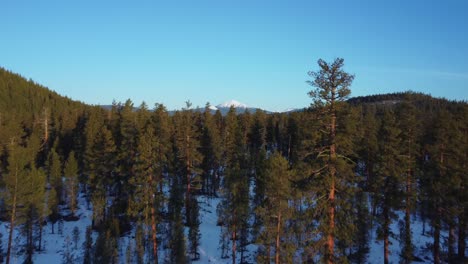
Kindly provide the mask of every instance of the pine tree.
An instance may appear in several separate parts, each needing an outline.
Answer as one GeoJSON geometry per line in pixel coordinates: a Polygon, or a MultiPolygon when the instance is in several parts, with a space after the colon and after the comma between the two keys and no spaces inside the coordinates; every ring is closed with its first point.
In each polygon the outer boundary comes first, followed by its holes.
{"type": "MultiPolygon", "coordinates": [[[[131,191],[127,183],[134,173],[134,164],[136,159],[138,139],[138,126],[132,101],[128,99],[118,112],[118,129],[116,137],[117,155],[117,164],[118,168],[112,180],[113,186],[111,194],[115,197],[115,208],[119,211],[115,213],[125,213],[127,206],[127,197],[131,191]]],[[[147,108],[139,109],[139,113],[147,111],[147,108]]],[[[145,115],[149,116],[149,112],[148,114],[140,114],[141,119],[145,115]]]]}
{"type": "Polygon", "coordinates": [[[57,197],[56,202],[61,203],[63,199],[62,192],[63,188],[62,177],[62,168],[60,159],[55,149],[52,149],[49,154],[48,158],[47,167],[48,179],[49,183],[53,186],[56,192],[57,197]]]}
{"type": "MultiPolygon", "coordinates": [[[[98,167],[100,156],[100,146],[96,146],[102,136],[102,129],[104,129],[104,124],[103,113],[101,108],[97,108],[88,112],[86,118],[86,124],[84,130],[84,152],[83,177],[87,203],[89,210],[90,208],[90,203],[92,192],[95,187],[90,185],[95,183],[93,179],[92,180],[93,175],[96,175],[96,171],[98,167]]],[[[109,137],[111,138],[113,137],[109,132],[109,137]]],[[[112,138],[113,144],[115,144],[112,138]]]]}
{"type": "Polygon", "coordinates": [[[463,157],[467,153],[457,153],[458,145],[462,145],[461,141],[457,141],[457,129],[452,114],[446,110],[439,110],[433,121],[433,128],[430,132],[427,148],[427,156],[425,160],[426,166],[424,186],[424,190],[429,203],[429,213],[433,230],[433,255],[434,263],[441,263],[442,259],[441,241],[441,234],[444,222],[448,224],[449,228],[449,241],[448,250],[452,259],[454,256],[453,250],[454,224],[454,219],[457,215],[458,203],[461,201],[457,201],[458,193],[463,193],[460,185],[462,181],[464,173],[456,173],[460,170],[457,161],[458,157],[463,157]]]}
{"type": "Polygon", "coordinates": [[[232,262],[235,263],[237,257],[236,255],[239,250],[241,254],[241,262],[243,262],[243,252],[247,244],[247,237],[249,210],[249,179],[248,168],[246,160],[246,143],[240,123],[236,115],[235,110],[232,106],[226,117],[226,126],[224,134],[225,142],[225,161],[226,166],[223,184],[223,201],[221,205],[223,208],[218,211],[224,214],[219,216],[231,236],[232,245],[231,250],[232,262]],[[237,240],[240,240],[239,249],[237,247],[237,240]]]}
{"type": "Polygon", "coordinates": [[[32,233],[33,214],[44,200],[45,182],[46,178],[43,172],[36,169],[32,159],[34,159],[37,148],[30,146],[25,147],[12,143],[9,148],[8,167],[8,173],[4,179],[6,188],[5,199],[10,217],[9,235],[7,248],[6,263],[10,263],[13,234],[15,226],[24,222],[30,223],[25,225],[27,238],[27,259],[31,261],[33,252],[32,243],[32,233]]]}
{"type": "MultiPolygon", "coordinates": [[[[284,232],[285,226],[290,216],[291,211],[289,206],[290,192],[291,194],[290,185],[292,177],[288,162],[280,153],[276,152],[268,158],[266,174],[265,189],[266,200],[261,212],[261,216],[264,224],[263,237],[267,238],[263,245],[268,248],[273,244],[275,249],[275,258],[274,262],[277,264],[283,262],[291,262],[291,259],[287,260],[285,258],[285,252],[282,253],[285,247],[282,243],[285,239],[284,232]]],[[[268,254],[267,258],[269,263],[270,256],[268,254]]]]}
{"type": "Polygon", "coordinates": [[[405,203],[404,201],[405,209],[404,227],[401,231],[402,243],[403,245],[401,254],[402,262],[408,264],[412,261],[413,257],[414,246],[412,240],[411,215],[414,205],[416,192],[414,191],[414,187],[417,156],[419,152],[417,141],[418,132],[416,116],[416,110],[410,101],[404,101],[400,106],[397,113],[399,122],[398,125],[401,131],[401,136],[404,159],[403,160],[405,169],[405,203]]]}
{"type": "Polygon", "coordinates": [[[184,228],[181,209],[183,205],[183,194],[181,188],[181,181],[179,177],[174,177],[172,182],[170,192],[171,190],[170,198],[168,206],[169,220],[170,225],[169,244],[170,253],[169,258],[171,263],[188,263],[186,252],[186,241],[184,233],[184,228]]]}
{"type": "Polygon", "coordinates": [[[116,148],[110,131],[104,126],[102,126],[97,135],[94,142],[92,151],[90,155],[90,171],[89,182],[90,190],[92,194],[93,212],[93,226],[101,224],[104,220],[105,214],[107,195],[114,180],[114,169],[116,157],[116,148]]]}
{"type": "Polygon", "coordinates": [[[210,105],[208,102],[205,107],[204,112],[202,118],[201,137],[200,144],[200,151],[203,157],[201,165],[201,169],[203,170],[202,177],[202,188],[203,192],[209,195],[216,195],[216,191],[219,184],[219,175],[221,159],[221,143],[220,132],[217,127],[214,119],[211,113],[210,105]]]}
{"type": "Polygon", "coordinates": [[[198,249],[200,245],[200,232],[199,207],[198,202],[195,197],[192,197],[191,200],[191,224],[189,227],[189,232],[188,236],[189,240],[189,251],[191,258],[191,260],[196,261],[200,259],[200,254],[198,253],[198,249]]]}
{"type": "Polygon", "coordinates": [[[155,134],[158,139],[157,154],[157,159],[158,163],[156,167],[157,171],[155,172],[158,177],[159,187],[160,194],[163,192],[164,173],[169,171],[169,157],[172,155],[171,152],[172,151],[170,142],[171,128],[170,124],[169,115],[164,105],[160,104],[155,105],[154,113],[151,118],[152,125],[155,130],[155,134]]]}
{"type": "Polygon", "coordinates": [[[64,167],[64,174],[66,181],[66,187],[68,199],[67,200],[73,217],[74,216],[77,208],[78,185],[78,164],[75,158],[75,154],[72,150],[69,155],[64,167]]]}
{"type": "Polygon", "coordinates": [[[377,220],[379,225],[378,234],[378,239],[384,240],[384,263],[389,264],[389,255],[390,237],[394,235],[391,231],[390,226],[396,217],[395,211],[401,206],[402,191],[400,187],[403,181],[402,176],[403,171],[400,165],[402,161],[400,153],[401,142],[399,138],[401,133],[397,126],[395,115],[390,110],[386,110],[384,113],[378,135],[379,139],[379,155],[377,159],[377,164],[375,186],[377,203],[379,207],[379,211],[377,215],[377,220]]]}
{"type": "Polygon", "coordinates": [[[177,151],[177,156],[180,166],[180,174],[184,175],[186,188],[185,195],[185,206],[186,222],[187,226],[190,226],[192,221],[191,216],[190,198],[193,190],[201,190],[201,182],[199,165],[200,165],[202,158],[198,149],[200,145],[199,140],[199,134],[196,128],[196,124],[194,118],[194,114],[191,109],[191,103],[187,101],[187,106],[182,112],[178,112],[174,115],[176,147],[177,151]]]}
{"type": "MultiPolygon", "coordinates": [[[[326,209],[326,217],[320,221],[322,226],[326,249],[324,256],[327,263],[335,263],[335,257],[336,219],[335,221],[337,205],[345,201],[336,200],[336,190],[340,188],[340,192],[345,193],[344,187],[348,185],[349,177],[352,173],[346,163],[341,158],[345,152],[337,147],[337,121],[344,101],[350,94],[350,87],[354,77],[343,70],[344,60],[338,57],[330,64],[322,60],[318,60],[319,71],[308,73],[314,79],[307,82],[312,86],[317,88],[309,92],[309,96],[314,100],[313,106],[318,115],[317,120],[322,126],[324,132],[323,139],[317,158],[323,160],[321,167],[313,174],[323,175],[327,198],[324,205],[326,209]]],[[[341,205],[344,210],[347,207],[341,205]]]]}
{"type": "Polygon", "coordinates": [[[137,147],[138,155],[134,166],[135,174],[129,181],[130,187],[131,185],[134,191],[131,197],[129,209],[130,214],[137,217],[141,220],[145,220],[146,224],[151,226],[152,251],[156,264],[158,261],[157,228],[158,220],[158,208],[160,208],[161,195],[158,191],[159,178],[156,174],[158,171],[157,165],[160,164],[157,160],[158,148],[159,142],[155,135],[154,129],[147,125],[139,139],[138,149],[137,147]]]}

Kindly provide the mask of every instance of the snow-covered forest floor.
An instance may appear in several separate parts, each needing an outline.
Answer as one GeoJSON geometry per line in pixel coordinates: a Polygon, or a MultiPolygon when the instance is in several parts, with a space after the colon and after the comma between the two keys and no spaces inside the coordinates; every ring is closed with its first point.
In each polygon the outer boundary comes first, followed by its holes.
{"type": "MultiPolygon", "coordinates": [[[[50,222],[44,227],[43,234],[43,251],[35,252],[33,259],[35,263],[62,263],[64,254],[68,252],[74,257],[76,263],[82,263],[83,247],[83,243],[85,239],[86,228],[91,225],[92,211],[87,208],[86,200],[81,193],[79,200],[79,208],[76,214],[80,219],[76,221],[63,221],[63,227],[57,222],[54,227],[54,233],[52,233],[52,226],[50,222]],[[79,234],[76,248],[73,233],[76,226],[79,230],[79,234]]],[[[193,263],[232,263],[231,259],[222,259],[219,246],[220,234],[220,228],[217,224],[217,217],[216,208],[220,201],[220,198],[209,198],[205,196],[199,196],[198,200],[200,205],[200,224],[201,243],[199,249],[200,259],[193,263]]],[[[419,257],[420,261],[413,263],[433,263],[432,256],[429,248],[432,241],[430,234],[430,226],[426,223],[426,233],[422,236],[423,225],[422,221],[413,217],[412,225],[413,231],[413,242],[415,246],[415,256],[419,257]]],[[[376,240],[376,232],[374,228],[370,235],[370,251],[368,257],[368,263],[383,263],[383,243],[376,240]]],[[[21,246],[24,242],[19,234],[21,226],[15,228],[11,263],[22,263],[25,255],[21,250],[21,246]]],[[[122,237],[119,244],[120,262],[125,264],[127,249],[134,236],[133,232],[122,237]]],[[[391,255],[390,257],[391,263],[399,263],[400,244],[396,236],[391,239],[391,255]]],[[[4,222],[0,226],[0,231],[3,235],[3,249],[5,254],[8,238],[9,224],[4,222]]],[[[256,246],[252,245],[248,247],[247,258],[251,263],[255,263],[255,256],[256,246]]],[[[164,247],[164,240],[160,249],[160,263],[164,263],[169,250],[164,247]]],[[[399,235],[399,226],[398,221],[394,221],[392,225],[392,232],[399,235]]],[[[442,232],[442,243],[447,240],[448,233],[442,232]]],[[[93,233],[93,241],[96,241],[97,233],[93,233]]],[[[403,213],[398,214],[401,221],[403,218],[403,213]]]]}

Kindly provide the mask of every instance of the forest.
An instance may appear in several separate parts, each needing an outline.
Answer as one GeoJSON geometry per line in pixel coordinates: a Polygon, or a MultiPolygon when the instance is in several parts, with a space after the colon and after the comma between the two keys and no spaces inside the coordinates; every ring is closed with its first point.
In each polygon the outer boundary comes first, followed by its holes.
{"type": "Polygon", "coordinates": [[[468,220],[468,102],[453,101],[413,92],[351,97],[353,75],[343,70],[344,60],[339,58],[330,62],[320,61],[304,78],[310,86],[310,107],[285,113],[268,113],[261,110],[239,113],[232,106],[228,113],[212,112],[208,103],[203,111],[196,111],[188,100],[183,110],[169,111],[162,103],[153,105],[114,102],[109,109],[72,100],[6,69],[0,69],[0,246],[0,263],[32,263],[53,244],[43,240],[52,233],[64,232],[62,226],[82,220],[82,211],[89,211],[89,225],[68,234],[73,253],[66,244],[60,254],[62,263],[196,263],[202,260],[201,240],[207,234],[201,230],[206,212],[203,202],[207,199],[219,200],[213,212],[218,236],[209,241],[217,251],[217,263],[377,263],[369,253],[376,240],[383,263],[466,263],[468,220]],[[428,238],[423,251],[414,242],[420,235],[428,238]],[[391,249],[393,241],[399,241],[397,251],[391,249]],[[416,230],[415,222],[423,227],[416,230]]]}

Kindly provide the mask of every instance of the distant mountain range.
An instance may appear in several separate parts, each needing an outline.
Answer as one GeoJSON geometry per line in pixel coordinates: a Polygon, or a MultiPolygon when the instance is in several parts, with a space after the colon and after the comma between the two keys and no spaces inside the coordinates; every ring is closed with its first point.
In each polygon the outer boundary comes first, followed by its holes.
{"type": "MultiPolygon", "coordinates": [[[[252,107],[238,101],[234,100],[230,100],[215,106],[211,105],[209,108],[212,114],[216,113],[216,111],[220,111],[222,115],[226,115],[229,111],[231,107],[235,108],[236,112],[236,113],[241,114],[246,112],[247,111],[251,113],[255,113],[256,111],[261,110],[268,114],[277,113],[283,113],[292,112],[300,110],[300,109],[291,108],[284,111],[279,112],[275,112],[266,110],[256,107],[252,107]]],[[[205,107],[199,107],[192,109],[195,111],[199,112],[203,112],[205,111],[205,107]]],[[[112,105],[101,105],[102,108],[109,110],[112,108],[112,105]]],[[[169,113],[172,114],[178,110],[170,110],[169,113]]],[[[138,110],[138,107],[135,107],[134,110],[138,110]]]]}
{"type": "MultiPolygon", "coordinates": [[[[354,97],[349,98],[347,102],[352,105],[370,104],[389,105],[394,105],[406,99],[412,98],[413,102],[436,101],[444,102],[448,100],[441,98],[435,98],[429,95],[416,92],[409,91],[405,92],[382,94],[354,97]]],[[[283,111],[272,111],[250,106],[235,100],[231,100],[214,106],[208,106],[212,114],[219,110],[222,115],[226,115],[229,111],[231,107],[235,107],[236,113],[241,114],[247,112],[254,113],[259,110],[261,110],[267,114],[282,113],[286,113],[302,111],[308,107],[300,108],[290,108],[283,111]]],[[[205,107],[198,107],[191,110],[201,112],[205,112],[205,107]]],[[[112,105],[101,105],[102,108],[109,110],[112,108],[112,105]]],[[[170,115],[179,110],[168,110],[170,115]]],[[[133,109],[138,111],[138,106],[133,109]]]]}

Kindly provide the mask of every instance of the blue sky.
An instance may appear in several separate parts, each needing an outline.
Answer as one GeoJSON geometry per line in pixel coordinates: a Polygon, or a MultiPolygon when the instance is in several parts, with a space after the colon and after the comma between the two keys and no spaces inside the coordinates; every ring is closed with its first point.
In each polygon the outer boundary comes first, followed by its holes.
{"type": "Polygon", "coordinates": [[[330,61],[336,57],[344,57],[346,70],[357,75],[351,88],[353,96],[410,90],[419,91],[451,99],[468,100],[468,1],[338,1],[253,1],[200,0],[196,1],[46,1],[3,0],[0,6],[0,65],[74,99],[94,104],[110,104],[112,100],[123,101],[129,98],[138,105],[143,100],[152,105],[157,102],[165,104],[169,109],[180,108],[188,98],[195,105],[203,106],[207,101],[216,104],[233,99],[270,110],[282,110],[293,107],[304,107],[311,103],[306,93],[312,88],[306,84],[308,71],[317,69],[316,61],[320,58],[330,61]]]}

